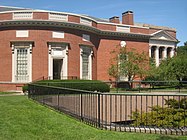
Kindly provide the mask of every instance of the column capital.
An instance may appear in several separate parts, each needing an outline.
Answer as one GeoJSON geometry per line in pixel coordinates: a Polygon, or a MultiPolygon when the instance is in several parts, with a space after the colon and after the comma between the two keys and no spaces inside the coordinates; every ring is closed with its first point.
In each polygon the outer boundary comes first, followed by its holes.
{"type": "Polygon", "coordinates": [[[162,46],[155,46],[156,50],[157,50],[162,46]]]}

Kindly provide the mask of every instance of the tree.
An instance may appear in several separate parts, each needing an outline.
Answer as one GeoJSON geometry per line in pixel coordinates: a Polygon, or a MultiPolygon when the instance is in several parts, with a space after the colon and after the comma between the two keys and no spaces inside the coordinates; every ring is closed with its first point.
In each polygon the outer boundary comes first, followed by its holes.
{"type": "Polygon", "coordinates": [[[108,70],[109,75],[113,77],[117,80],[121,77],[119,76],[124,76],[128,78],[128,81],[133,81],[134,79],[134,78],[138,77],[142,79],[146,74],[146,67],[148,64],[148,60],[146,55],[144,52],[140,54],[141,53],[136,52],[136,50],[133,50],[127,51],[127,49],[123,47],[122,49],[121,47],[119,51],[112,51],[112,54],[114,54],[114,58],[111,59],[111,65],[109,69],[108,70]]]}
{"type": "Polygon", "coordinates": [[[151,65],[150,64],[150,69],[148,75],[145,79],[146,80],[150,80],[150,79],[163,81],[168,80],[177,80],[181,81],[182,79],[186,79],[187,77],[187,46],[187,42],[184,42],[185,46],[181,46],[177,48],[177,56],[175,56],[172,58],[170,58],[163,60],[159,66],[160,67],[154,67],[151,65]]]}
{"type": "Polygon", "coordinates": [[[187,55],[187,40],[184,44],[184,46],[179,46],[177,49],[177,55],[187,55]]]}

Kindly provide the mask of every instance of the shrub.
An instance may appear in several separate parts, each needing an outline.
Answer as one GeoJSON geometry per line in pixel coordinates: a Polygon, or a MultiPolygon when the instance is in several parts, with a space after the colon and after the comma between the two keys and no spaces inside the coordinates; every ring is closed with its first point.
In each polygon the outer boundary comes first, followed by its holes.
{"type": "Polygon", "coordinates": [[[38,84],[51,86],[60,87],[70,88],[84,90],[92,91],[105,92],[109,92],[110,90],[110,86],[105,83],[101,81],[93,80],[42,80],[44,81],[39,81],[34,83],[38,84]]]}
{"type": "Polygon", "coordinates": [[[23,93],[27,92],[28,90],[28,85],[24,85],[22,88],[23,93]]]}
{"type": "Polygon", "coordinates": [[[134,121],[133,126],[145,126],[168,127],[179,127],[186,126],[187,124],[187,114],[186,110],[187,106],[187,99],[181,99],[180,101],[173,99],[168,99],[170,100],[166,100],[166,103],[167,107],[165,107],[155,106],[151,107],[151,112],[144,112],[140,113],[138,110],[134,112],[133,113],[132,117],[134,121]]]}

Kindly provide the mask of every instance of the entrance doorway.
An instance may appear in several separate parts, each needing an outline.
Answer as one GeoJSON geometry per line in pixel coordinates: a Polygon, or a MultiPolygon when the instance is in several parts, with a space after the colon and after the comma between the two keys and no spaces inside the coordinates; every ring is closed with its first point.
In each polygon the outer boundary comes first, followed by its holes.
{"type": "Polygon", "coordinates": [[[63,77],[62,78],[63,74],[63,70],[62,72],[63,68],[62,70],[63,63],[63,59],[53,59],[53,79],[62,79],[63,77]]]}

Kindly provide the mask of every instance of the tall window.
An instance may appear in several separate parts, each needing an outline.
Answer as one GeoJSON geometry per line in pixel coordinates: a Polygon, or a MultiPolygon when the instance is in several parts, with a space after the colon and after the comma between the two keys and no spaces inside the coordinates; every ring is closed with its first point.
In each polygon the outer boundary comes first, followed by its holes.
{"type": "Polygon", "coordinates": [[[16,81],[20,81],[20,82],[24,81],[28,81],[28,48],[17,48],[17,56],[16,71],[16,81]]]}
{"type": "Polygon", "coordinates": [[[83,79],[90,79],[91,81],[92,77],[92,49],[90,47],[82,46],[81,49],[81,66],[80,64],[81,69],[81,73],[80,77],[83,79]]]}
{"type": "Polygon", "coordinates": [[[85,79],[89,79],[89,53],[85,52],[83,52],[82,57],[82,78],[85,79]]]}
{"type": "Polygon", "coordinates": [[[12,82],[22,82],[20,83],[31,82],[32,80],[32,48],[33,42],[12,42],[12,82]]]}

